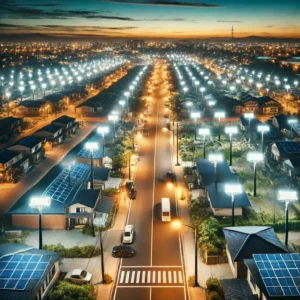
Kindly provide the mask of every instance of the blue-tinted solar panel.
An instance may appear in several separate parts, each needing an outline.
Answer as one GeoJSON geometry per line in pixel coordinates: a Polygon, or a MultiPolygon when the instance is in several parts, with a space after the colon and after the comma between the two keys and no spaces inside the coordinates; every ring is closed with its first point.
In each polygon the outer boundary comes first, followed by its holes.
{"type": "Polygon", "coordinates": [[[16,289],[20,290],[24,290],[27,284],[28,280],[24,280],[20,279],[17,284],[15,288],[16,289]]]}
{"type": "Polygon", "coordinates": [[[0,290],[2,287],[2,290],[5,286],[7,282],[8,281],[4,279],[0,279],[0,290]]]}
{"type": "Polygon", "coordinates": [[[271,254],[269,255],[265,254],[257,255],[253,255],[253,256],[269,295],[272,296],[300,296],[300,272],[297,266],[298,262],[300,263],[300,258],[298,254],[271,254]]]}

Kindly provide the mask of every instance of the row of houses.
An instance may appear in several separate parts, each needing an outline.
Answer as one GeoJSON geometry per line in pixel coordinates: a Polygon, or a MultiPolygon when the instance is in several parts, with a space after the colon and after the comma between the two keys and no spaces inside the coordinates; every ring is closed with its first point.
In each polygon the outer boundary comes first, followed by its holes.
{"type": "Polygon", "coordinates": [[[29,170],[32,165],[37,163],[44,158],[45,153],[43,145],[48,142],[52,145],[59,144],[61,143],[72,134],[76,132],[78,125],[75,118],[64,115],[54,120],[48,125],[40,129],[31,135],[24,138],[19,141],[15,144],[7,148],[0,151],[0,172],[3,178],[4,174],[10,169],[19,169],[24,174],[29,170]]]}

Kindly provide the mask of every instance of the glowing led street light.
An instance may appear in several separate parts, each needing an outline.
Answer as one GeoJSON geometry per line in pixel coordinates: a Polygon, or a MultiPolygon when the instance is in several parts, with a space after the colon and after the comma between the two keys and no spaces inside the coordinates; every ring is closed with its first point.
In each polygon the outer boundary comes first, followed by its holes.
{"type": "Polygon", "coordinates": [[[238,133],[238,129],[237,126],[226,126],[225,129],[225,133],[228,134],[229,134],[230,142],[230,164],[228,165],[232,166],[232,136],[233,134],[237,134],[238,133]]]}
{"type": "Polygon", "coordinates": [[[108,115],[108,120],[113,121],[114,125],[114,141],[115,143],[116,135],[116,131],[115,124],[117,120],[118,122],[119,116],[116,114],[112,114],[108,115]]]}
{"type": "Polygon", "coordinates": [[[94,189],[93,180],[93,155],[94,151],[97,151],[99,147],[97,142],[88,142],[85,144],[85,148],[90,151],[91,155],[91,189],[94,189]]]}
{"type": "Polygon", "coordinates": [[[103,138],[103,155],[104,155],[105,139],[105,134],[108,134],[109,132],[109,127],[107,126],[98,126],[97,129],[97,133],[101,134],[103,138]]]}
{"type": "Polygon", "coordinates": [[[51,203],[51,199],[48,197],[41,196],[39,197],[31,197],[29,205],[30,207],[38,209],[39,213],[39,249],[42,249],[42,211],[44,207],[49,207],[51,203]]]}
{"type": "Polygon", "coordinates": [[[288,246],[288,206],[289,202],[296,201],[298,200],[298,195],[297,191],[293,190],[279,190],[278,193],[278,200],[281,201],[285,201],[285,245],[288,246]]]}
{"type": "Polygon", "coordinates": [[[225,118],[225,112],[223,111],[217,111],[214,113],[214,117],[218,119],[218,140],[220,143],[220,135],[221,137],[220,128],[220,120],[223,118],[225,118]]]}
{"type": "Polygon", "coordinates": [[[290,135],[292,139],[292,133],[293,125],[299,122],[298,121],[296,118],[290,118],[289,120],[288,118],[288,122],[290,125],[290,135]]]}
{"type": "Polygon", "coordinates": [[[255,197],[257,196],[256,189],[256,165],[258,162],[262,162],[264,158],[263,153],[259,152],[249,152],[247,155],[247,159],[249,162],[253,162],[254,174],[254,191],[253,196],[255,197]]]}
{"type": "Polygon", "coordinates": [[[248,130],[249,138],[249,143],[251,140],[251,129],[250,131],[251,127],[251,119],[255,118],[254,117],[254,113],[252,112],[248,113],[246,113],[245,112],[244,117],[249,120],[249,132],[248,130]]]}
{"type": "Polygon", "coordinates": [[[235,195],[241,194],[242,192],[242,186],[239,184],[226,184],[225,187],[225,193],[231,196],[232,198],[232,226],[235,226],[235,218],[234,203],[234,199],[235,195]]]}
{"type": "Polygon", "coordinates": [[[270,129],[269,125],[265,124],[261,124],[263,125],[258,125],[257,128],[258,132],[261,132],[261,145],[262,153],[264,153],[264,134],[265,132],[269,132],[270,129]]]}

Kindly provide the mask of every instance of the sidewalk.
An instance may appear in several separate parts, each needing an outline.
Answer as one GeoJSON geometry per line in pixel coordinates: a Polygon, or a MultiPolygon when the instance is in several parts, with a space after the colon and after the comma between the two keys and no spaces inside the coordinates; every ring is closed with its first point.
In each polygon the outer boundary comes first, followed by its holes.
{"type": "Polygon", "coordinates": [[[14,184],[12,188],[9,188],[6,184],[3,190],[0,184],[0,215],[1,215],[8,211],[20,197],[24,194],[31,188],[35,185],[48,173],[50,169],[56,165],[67,155],[69,151],[86,138],[89,133],[96,127],[96,123],[86,123],[84,128],[81,128],[78,133],[70,138],[63,144],[56,147],[51,151],[47,152],[46,159],[38,165],[18,183],[14,184]]]}

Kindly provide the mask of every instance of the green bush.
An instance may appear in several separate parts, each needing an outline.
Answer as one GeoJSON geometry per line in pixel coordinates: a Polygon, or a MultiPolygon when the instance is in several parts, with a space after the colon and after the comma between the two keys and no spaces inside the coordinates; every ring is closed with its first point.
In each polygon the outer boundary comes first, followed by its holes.
{"type": "Polygon", "coordinates": [[[218,292],[218,291],[221,286],[220,280],[216,278],[212,277],[211,277],[207,279],[206,284],[207,288],[210,292],[214,291],[218,292]]]}
{"type": "Polygon", "coordinates": [[[116,188],[108,188],[104,190],[103,189],[102,194],[104,196],[113,196],[119,193],[119,190],[116,188]]]}
{"type": "Polygon", "coordinates": [[[82,230],[82,233],[87,235],[92,236],[93,234],[93,230],[92,226],[88,225],[85,225],[82,230]]]}
{"type": "Polygon", "coordinates": [[[89,258],[94,256],[98,256],[100,253],[100,249],[96,248],[92,245],[83,246],[79,247],[80,246],[75,246],[71,248],[65,248],[62,244],[58,243],[57,245],[44,245],[42,249],[57,253],[63,258],[89,258]]]}
{"type": "Polygon", "coordinates": [[[208,300],[222,300],[222,298],[217,292],[213,291],[213,292],[208,293],[208,300]]]}
{"type": "Polygon", "coordinates": [[[49,300],[72,300],[76,299],[81,300],[92,300],[96,299],[96,295],[95,293],[94,286],[90,285],[91,284],[83,285],[77,285],[70,283],[66,281],[60,281],[50,293],[49,298],[49,300]]]}

